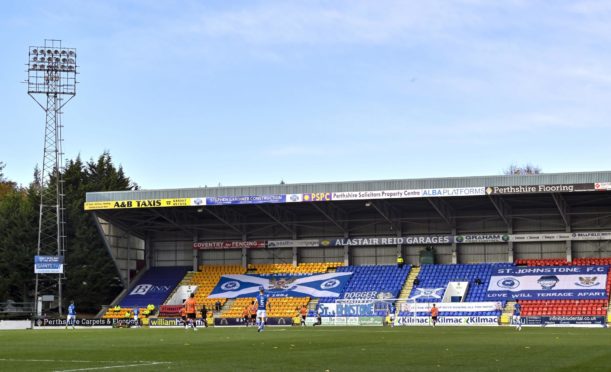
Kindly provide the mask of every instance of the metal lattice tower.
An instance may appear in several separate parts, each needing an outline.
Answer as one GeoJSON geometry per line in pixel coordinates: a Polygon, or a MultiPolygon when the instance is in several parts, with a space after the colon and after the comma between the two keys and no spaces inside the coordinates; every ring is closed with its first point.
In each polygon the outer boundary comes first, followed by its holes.
{"type": "MultiPolygon", "coordinates": [[[[46,39],[43,46],[29,46],[28,71],[28,93],[45,112],[44,151],[42,169],[38,176],[38,182],[40,197],[37,255],[57,256],[64,257],[66,252],[66,245],[64,196],[62,134],[61,110],[76,94],[76,76],[77,72],[76,55],[76,48],[63,48],[60,40],[46,39]]],[[[57,301],[60,317],[62,313],[62,283],[66,278],[63,274],[36,274],[35,299],[37,313],[41,312],[39,299],[39,295],[53,295],[57,301]]]]}

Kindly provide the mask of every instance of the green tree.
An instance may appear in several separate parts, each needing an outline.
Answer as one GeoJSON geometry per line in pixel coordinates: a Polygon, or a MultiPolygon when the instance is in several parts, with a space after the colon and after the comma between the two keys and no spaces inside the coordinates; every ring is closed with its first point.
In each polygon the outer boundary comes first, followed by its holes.
{"type": "Polygon", "coordinates": [[[1,199],[7,194],[16,189],[16,183],[10,181],[5,178],[3,171],[5,167],[5,163],[0,161],[0,199],[1,199]]]}
{"type": "Polygon", "coordinates": [[[33,186],[26,190],[13,188],[0,197],[0,301],[12,300],[18,302],[32,301],[33,297],[34,278],[33,274],[33,258],[36,252],[37,236],[37,213],[36,192],[33,186]]]}
{"type": "Polygon", "coordinates": [[[128,190],[134,187],[129,178],[125,176],[122,167],[115,166],[109,153],[105,152],[98,159],[83,163],[80,157],[67,163],[64,175],[64,188],[65,194],[67,246],[66,261],[67,284],[65,292],[67,300],[74,299],[78,301],[81,311],[97,312],[100,305],[110,303],[122,289],[116,268],[108,251],[99,233],[92,215],[87,213],[83,209],[86,191],[111,191],[128,190]]]}
{"type": "MultiPolygon", "coordinates": [[[[89,191],[116,191],[132,189],[136,187],[124,173],[122,167],[115,166],[109,153],[105,152],[95,160],[91,160],[85,163],[78,157],[68,162],[63,174],[64,184],[67,245],[65,271],[67,280],[64,290],[64,300],[75,299],[79,304],[79,310],[86,312],[97,312],[101,304],[108,304],[122,289],[116,268],[98,231],[92,215],[84,211],[85,194],[89,191]]],[[[33,258],[36,253],[38,226],[38,213],[40,193],[38,180],[40,173],[37,167],[34,172],[34,180],[27,189],[20,188],[6,179],[3,172],[5,164],[0,162],[0,302],[10,299],[19,302],[33,301],[34,280],[33,269],[33,258]]]]}

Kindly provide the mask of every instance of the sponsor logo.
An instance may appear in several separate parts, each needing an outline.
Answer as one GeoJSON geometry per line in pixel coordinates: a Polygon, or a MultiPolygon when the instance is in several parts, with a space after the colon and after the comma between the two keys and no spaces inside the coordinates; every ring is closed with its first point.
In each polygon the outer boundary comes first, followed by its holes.
{"type": "Polygon", "coordinates": [[[237,281],[231,281],[224,283],[222,286],[221,284],[221,289],[229,291],[231,290],[235,290],[239,288],[240,288],[240,283],[237,281]]]}
{"type": "Polygon", "coordinates": [[[611,190],[611,182],[601,182],[599,183],[595,183],[595,190],[603,191],[607,190],[611,190]]]}
{"type": "Polygon", "coordinates": [[[204,204],[204,200],[201,198],[194,198],[192,201],[193,204],[199,206],[203,204],[204,204]]]}
{"type": "Polygon", "coordinates": [[[376,291],[369,291],[367,292],[348,292],[344,294],[344,299],[349,300],[349,299],[362,300],[374,299],[378,296],[376,291]]]}
{"type": "Polygon", "coordinates": [[[491,186],[486,188],[486,192],[488,195],[493,194],[517,194],[540,193],[576,192],[583,191],[591,191],[595,189],[595,184],[591,183],[583,183],[581,184],[550,184],[530,185],[508,186],[491,186]]]}
{"type": "Polygon", "coordinates": [[[597,282],[597,277],[595,276],[593,277],[578,277],[579,281],[578,283],[576,282],[575,284],[582,287],[589,287],[596,286],[600,284],[601,283],[597,282]]]}
{"type": "MultiPolygon", "coordinates": [[[[104,326],[111,326],[116,323],[117,319],[88,319],[83,318],[79,319],[75,319],[75,326],[85,326],[89,327],[104,326]]],[[[48,319],[36,319],[35,325],[39,327],[65,327],[68,319],[48,319]]]]}
{"type": "Polygon", "coordinates": [[[503,288],[513,289],[519,287],[520,283],[517,279],[509,277],[501,279],[497,282],[497,286],[503,288]]]}
{"type": "MultiPolygon", "coordinates": [[[[463,317],[457,316],[440,316],[438,319],[438,324],[443,325],[470,326],[468,325],[498,325],[499,316],[467,316],[463,317]]],[[[397,325],[429,325],[430,320],[429,317],[397,317],[397,325]]]]}
{"type": "Polygon", "coordinates": [[[135,287],[130,294],[131,295],[146,295],[152,286],[151,284],[140,284],[135,287]]]}
{"type": "Polygon", "coordinates": [[[294,288],[295,286],[293,283],[298,279],[294,277],[292,278],[279,277],[281,278],[271,278],[269,281],[269,289],[286,290],[288,290],[294,288]]]}
{"type": "Polygon", "coordinates": [[[145,295],[149,293],[161,293],[170,291],[173,287],[164,285],[157,286],[150,284],[140,284],[135,287],[130,294],[131,295],[145,295]]]}
{"type": "Polygon", "coordinates": [[[324,281],[321,285],[321,289],[330,289],[338,287],[341,283],[339,280],[335,279],[329,279],[331,280],[324,281]]]}
{"type": "Polygon", "coordinates": [[[546,275],[548,276],[543,276],[539,278],[537,282],[541,285],[542,289],[546,290],[550,290],[554,288],[559,281],[558,277],[554,275],[546,275]]]}
{"type": "Polygon", "coordinates": [[[287,199],[288,202],[300,202],[302,201],[302,197],[301,194],[288,194],[286,199],[287,199]]]}
{"type": "Polygon", "coordinates": [[[329,191],[325,193],[311,193],[303,194],[303,200],[304,202],[317,201],[328,201],[332,200],[332,195],[329,191]]]}

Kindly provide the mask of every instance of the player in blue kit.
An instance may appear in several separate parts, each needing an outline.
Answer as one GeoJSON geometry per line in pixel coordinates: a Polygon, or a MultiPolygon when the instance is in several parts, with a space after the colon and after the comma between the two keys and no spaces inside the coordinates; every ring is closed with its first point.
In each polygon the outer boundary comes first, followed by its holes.
{"type": "MultiPolygon", "coordinates": [[[[264,287],[259,287],[259,293],[256,299],[257,305],[257,318],[258,332],[263,331],[265,327],[265,323],[267,320],[267,316],[266,311],[269,306],[269,296],[264,293],[264,287]]],[[[271,311],[271,306],[270,309],[271,311]]]]}
{"type": "Polygon", "coordinates": [[[68,308],[68,312],[66,324],[65,328],[67,329],[70,324],[74,330],[75,329],[76,313],[76,309],[74,303],[74,301],[71,301],[69,306],[68,308]]]}
{"type": "Polygon", "coordinates": [[[388,310],[389,322],[391,327],[394,327],[395,323],[395,316],[396,310],[394,305],[393,304],[389,304],[388,310]]]}
{"type": "Polygon", "coordinates": [[[135,306],[133,310],[134,327],[137,328],[139,328],[139,307],[137,306],[135,306]]]}
{"type": "Polygon", "coordinates": [[[516,302],[514,306],[513,316],[512,317],[512,321],[518,331],[521,331],[521,306],[520,304],[516,302]]]}

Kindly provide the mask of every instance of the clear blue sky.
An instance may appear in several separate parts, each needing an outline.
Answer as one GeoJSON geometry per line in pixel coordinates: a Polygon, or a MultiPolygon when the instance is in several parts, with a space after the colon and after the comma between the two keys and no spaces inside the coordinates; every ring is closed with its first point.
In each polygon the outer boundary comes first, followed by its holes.
{"type": "Polygon", "coordinates": [[[610,170],[611,130],[611,2],[607,1],[355,1],[238,1],[61,0],[4,2],[0,14],[1,57],[0,62],[0,161],[6,162],[5,176],[26,185],[36,164],[41,164],[44,114],[26,94],[24,65],[29,45],[40,45],[45,38],[63,39],[64,46],[77,48],[80,71],[77,97],[64,109],[65,156],[97,157],[106,149],[133,180],[145,188],[185,187],[306,182],[499,174],[511,163],[540,165],[544,172],[610,170]]]}

